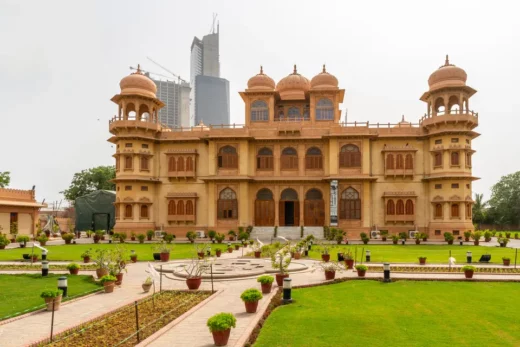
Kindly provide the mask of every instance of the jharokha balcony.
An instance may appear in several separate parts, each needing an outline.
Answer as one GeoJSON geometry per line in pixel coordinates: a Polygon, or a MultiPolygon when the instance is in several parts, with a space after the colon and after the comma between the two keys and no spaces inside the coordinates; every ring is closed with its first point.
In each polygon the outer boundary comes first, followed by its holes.
{"type": "Polygon", "coordinates": [[[415,220],[415,215],[413,214],[411,215],[386,215],[385,217],[385,221],[388,222],[406,222],[404,223],[410,222],[414,222],[415,220]]]}
{"type": "Polygon", "coordinates": [[[458,110],[452,110],[448,112],[441,111],[437,112],[433,115],[424,115],[420,121],[420,125],[424,127],[432,127],[439,123],[467,123],[471,129],[478,126],[478,113],[473,111],[467,110],[460,111],[458,110]]]}

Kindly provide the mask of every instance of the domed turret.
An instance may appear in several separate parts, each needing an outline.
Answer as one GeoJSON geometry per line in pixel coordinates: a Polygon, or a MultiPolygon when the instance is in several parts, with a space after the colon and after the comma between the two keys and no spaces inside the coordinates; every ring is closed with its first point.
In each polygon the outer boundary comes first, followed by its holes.
{"type": "Polygon", "coordinates": [[[278,91],[282,100],[305,100],[305,94],[310,90],[310,84],[308,79],[301,75],[297,73],[296,65],[294,65],[294,69],[293,73],[284,78],[277,83],[276,87],[276,91],[278,91]]]}
{"type": "Polygon", "coordinates": [[[152,98],[156,98],[157,87],[153,81],[142,73],[139,64],[137,71],[123,78],[120,82],[121,95],[139,95],[152,98]]]}
{"type": "Polygon", "coordinates": [[[275,87],[275,83],[274,80],[267,75],[263,73],[263,68],[261,65],[260,69],[260,73],[256,75],[249,79],[247,85],[248,85],[248,89],[254,91],[274,91],[275,87]]]}
{"type": "Polygon", "coordinates": [[[323,69],[322,72],[312,78],[310,85],[312,89],[338,89],[338,81],[336,77],[326,71],[325,65],[323,65],[323,69]]]}
{"type": "Polygon", "coordinates": [[[436,90],[445,87],[453,87],[466,86],[467,75],[464,70],[454,65],[449,63],[448,55],[446,55],[446,60],[444,65],[430,75],[428,82],[430,91],[436,90]]]}

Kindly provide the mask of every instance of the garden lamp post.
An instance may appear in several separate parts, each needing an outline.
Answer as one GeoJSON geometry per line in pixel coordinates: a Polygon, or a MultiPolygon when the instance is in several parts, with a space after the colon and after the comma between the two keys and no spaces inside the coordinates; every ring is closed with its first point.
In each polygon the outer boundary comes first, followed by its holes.
{"type": "Polygon", "coordinates": [[[404,244],[405,246],[406,239],[403,238],[401,241],[403,246],[404,244]]]}
{"type": "Polygon", "coordinates": [[[62,276],[58,278],[58,283],[57,287],[63,291],[63,297],[67,297],[67,293],[68,287],[67,277],[63,276],[62,276]]]}
{"type": "MultiPolygon", "coordinates": [[[[45,260],[42,260],[42,276],[48,276],[49,268],[49,262],[45,260]]],[[[43,255],[42,256],[43,258],[43,255]]]]}
{"type": "Polygon", "coordinates": [[[459,237],[460,246],[463,246],[463,241],[462,237],[459,237]]]}
{"type": "Polygon", "coordinates": [[[208,257],[211,256],[211,247],[208,247],[207,251],[207,255],[208,257]]]}
{"type": "Polygon", "coordinates": [[[366,250],[366,262],[370,262],[371,260],[371,252],[370,250],[366,250]]]}
{"type": "Polygon", "coordinates": [[[309,246],[306,246],[304,249],[304,254],[306,258],[308,256],[308,252],[309,246]]]}
{"type": "Polygon", "coordinates": [[[47,252],[49,252],[45,249],[43,250],[42,251],[42,260],[47,260],[47,252]]]}
{"type": "Polygon", "coordinates": [[[283,283],[283,295],[282,302],[283,304],[292,303],[291,293],[292,287],[292,279],[290,278],[284,278],[283,283]]]}
{"type": "Polygon", "coordinates": [[[472,263],[472,252],[470,251],[468,251],[466,255],[467,255],[467,263],[472,263]]]}
{"type": "Polygon", "coordinates": [[[390,277],[390,264],[388,263],[384,263],[383,267],[384,269],[384,282],[386,283],[391,282],[390,277]]]}

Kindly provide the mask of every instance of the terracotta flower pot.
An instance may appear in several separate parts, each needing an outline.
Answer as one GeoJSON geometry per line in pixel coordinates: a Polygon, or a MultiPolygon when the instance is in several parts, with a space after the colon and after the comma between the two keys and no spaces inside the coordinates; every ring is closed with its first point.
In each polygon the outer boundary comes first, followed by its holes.
{"type": "Polygon", "coordinates": [[[130,257],[132,262],[135,263],[137,262],[137,255],[131,255],[130,257]]]}
{"type": "Polygon", "coordinates": [[[115,283],[117,285],[121,285],[122,283],[123,277],[123,273],[120,273],[115,276],[117,279],[115,283]]]}
{"type": "Polygon", "coordinates": [[[269,294],[271,292],[272,288],[272,283],[268,283],[264,284],[261,284],[261,289],[263,294],[269,294]]]}
{"type": "Polygon", "coordinates": [[[382,239],[382,241],[387,241],[387,237],[383,236],[382,239]]]}
{"type": "Polygon", "coordinates": [[[392,243],[395,245],[397,245],[398,241],[394,241],[393,239],[392,243]]]}
{"type": "Polygon", "coordinates": [[[160,253],[160,260],[163,262],[168,262],[170,258],[170,253],[160,253]]]}
{"type": "Polygon", "coordinates": [[[447,242],[450,246],[451,245],[453,244],[453,240],[451,240],[447,242]]]}
{"type": "Polygon", "coordinates": [[[479,245],[479,240],[474,240],[474,245],[477,246],[479,245]]]}
{"type": "Polygon", "coordinates": [[[365,277],[366,271],[364,270],[357,270],[358,276],[359,277],[365,277]]]}
{"type": "Polygon", "coordinates": [[[191,277],[193,278],[188,278],[186,279],[186,283],[189,289],[192,290],[196,290],[200,287],[202,280],[202,278],[200,277],[191,277]]]}
{"type": "Polygon", "coordinates": [[[335,271],[325,271],[325,279],[328,280],[333,280],[335,277],[335,271]]]}
{"type": "Polygon", "coordinates": [[[98,279],[106,275],[108,275],[108,270],[103,268],[101,269],[97,268],[99,269],[96,269],[96,274],[98,279]]]}
{"type": "Polygon", "coordinates": [[[53,311],[53,300],[55,301],[54,304],[54,311],[58,311],[60,309],[61,299],[62,301],[62,297],[61,295],[54,298],[44,298],[45,302],[47,307],[46,308],[47,311],[53,311]]]}
{"type": "Polygon", "coordinates": [[[204,257],[204,252],[198,252],[197,254],[200,259],[203,259],[204,257]]]}
{"type": "Polygon", "coordinates": [[[470,241],[469,237],[465,237],[465,242],[469,242],[470,241]]]}
{"type": "Polygon", "coordinates": [[[216,251],[216,256],[219,257],[221,256],[221,251],[216,251]]]}
{"type": "Polygon", "coordinates": [[[278,273],[275,275],[276,281],[278,286],[281,287],[283,286],[283,282],[284,278],[290,277],[289,276],[289,274],[282,274],[278,273]]]}
{"type": "Polygon", "coordinates": [[[427,238],[423,238],[422,241],[425,242],[427,241],[427,238]]]}
{"type": "Polygon", "coordinates": [[[510,264],[510,259],[505,260],[504,258],[503,260],[503,265],[505,266],[509,266],[510,264]]]}
{"type": "Polygon", "coordinates": [[[228,330],[218,331],[213,331],[212,333],[214,341],[215,346],[226,346],[228,342],[230,334],[230,329],[226,329],[228,330]]]}
{"type": "Polygon", "coordinates": [[[131,241],[135,241],[136,239],[136,238],[132,236],[131,239],[131,241]]]}
{"type": "Polygon", "coordinates": [[[32,257],[32,261],[34,262],[38,261],[38,256],[37,255],[33,255],[32,257]]]}
{"type": "Polygon", "coordinates": [[[95,244],[98,244],[100,240],[100,238],[96,236],[95,235],[93,239],[95,244]]]}
{"type": "Polygon", "coordinates": [[[66,241],[65,239],[65,244],[71,244],[71,241],[73,240],[68,239],[66,241]]]}
{"type": "Polygon", "coordinates": [[[426,263],[426,258],[419,258],[419,261],[420,265],[425,265],[426,263]]]}
{"type": "Polygon", "coordinates": [[[255,251],[254,254],[255,258],[261,258],[261,251],[255,251]]]}
{"type": "Polygon", "coordinates": [[[229,247],[228,249],[228,253],[232,253],[233,252],[233,248],[229,247]]]}
{"type": "Polygon", "coordinates": [[[294,259],[298,260],[299,259],[301,258],[301,253],[297,252],[294,254],[294,259]]]}
{"type": "Polygon", "coordinates": [[[234,248],[235,246],[235,250],[239,250],[240,249],[240,245],[239,244],[235,244],[234,248]]]}
{"type": "Polygon", "coordinates": [[[84,257],[83,260],[84,263],[89,263],[90,261],[90,257],[84,257]]]}
{"type": "Polygon", "coordinates": [[[152,284],[142,284],[142,288],[145,293],[149,292],[151,288],[152,284]]]}
{"type": "Polygon", "coordinates": [[[258,301],[253,301],[255,302],[244,302],[246,311],[248,313],[256,313],[258,305],[258,301]]]}
{"type": "Polygon", "coordinates": [[[469,279],[473,278],[474,271],[472,270],[466,270],[468,271],[464,271],[465,277],[465,278],[469,279]]]}
{"type": "Polygon", "coordinates": [[[80,269],[78,268],[76,269],[69,269],[70,274],[73,275],[78,275],[80,269]]]}
{"type": "Polygon", "coordinates": [[[114,281],[109,281],[111,282],[106,282],[104,283],[104,287],[105,293],[112,293],[114,291],[115,283],[114,281]]]}
{"type": "Polygon", "coordinates": [[[330,258],[330,254],[322,254],[321,257],[324,262],[329,262],[330,258]]]}
{"type": "Polygon", "coordinates": [[[42,242],[40,242],[41,247],[42,246],[46,246],[46,241],[42,242]]]}
{"type": "Polygon", "coordinates": [[[152,241],[152,237],[151,236],[147,236],[147,241],[152,241]]]}
{"type": "Polygon", "coordinates": [[[5,249],[6,246],[4,245],[0,245],[0,249],[5,249]]]}
{"type": "Polygon", "coordinates": [[[353,269],[354,261],[353,259],[347,259],[346,258],[345,263],[347,267],[347,269],[353,269]]]}

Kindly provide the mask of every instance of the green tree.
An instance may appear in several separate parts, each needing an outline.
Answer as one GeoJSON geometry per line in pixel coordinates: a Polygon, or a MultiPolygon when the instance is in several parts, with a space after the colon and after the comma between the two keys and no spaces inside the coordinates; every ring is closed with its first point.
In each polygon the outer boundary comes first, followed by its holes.
{"type": "Polygon", "coordinates": [[[100,166],[86,170],[82,170],[80,173],[75,173],[69,188],[61,192],[68,201],[75,201],[76,198],[98,190],[115,190],[115,184],[109,180],[115,179],[115,166],[100,166]]]}
{"type": "Polygon", "coordinates": [[[500,225],[511,224],[520,224],[520,171],[503,177],[492,188],[492,194],[489,204],[490,213],[494,216],[495,223],[500,225]]]}
{"type": "Polygon", "coordinates": [[[473,222],[478,224],[478,229],[480,229],[481,222],[482,224],[486,218],[488,202],[483,200],[483,194],[481,194],[475,193],[475,201],[473,205],[472,210],[473,222]]]}
{"type": "Polygon", "coordinates": [[[8,171],[4,172],[0,172],[0,188],[4,188],[8,186],[10,182],[10,172],[8,171]]]}

